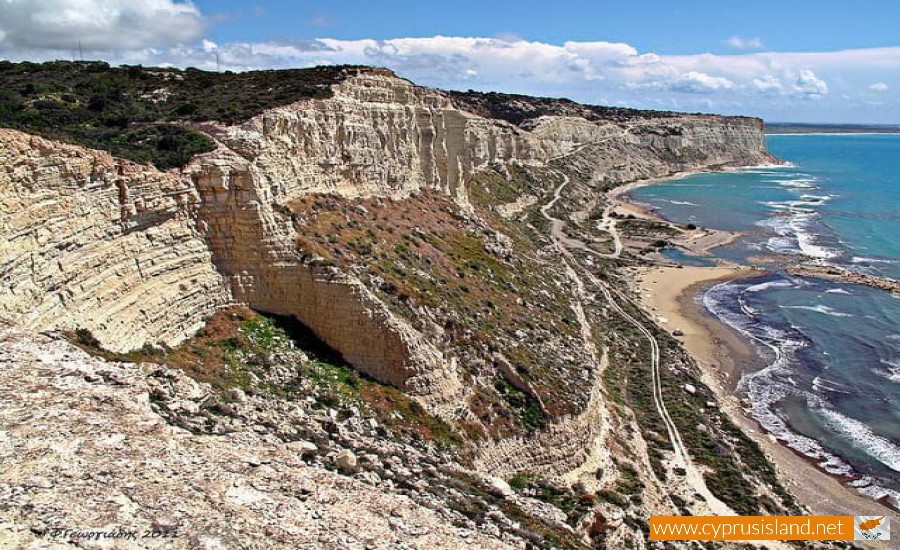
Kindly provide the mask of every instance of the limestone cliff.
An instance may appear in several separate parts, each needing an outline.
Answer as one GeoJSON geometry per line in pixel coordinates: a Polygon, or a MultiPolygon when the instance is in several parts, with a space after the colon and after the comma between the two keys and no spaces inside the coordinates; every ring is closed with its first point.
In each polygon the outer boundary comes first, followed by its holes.
{"type": "MultiPolygon", "coordinates": [[[[417,86],[385,72],[372,70],[335,84],[332,98],[312,99],[270,110],[238,126],[202,125],[221,145],[216,152],[199,157],[181,173],[164,173],[100,153],[3,130],[0,136],[3,171],[0,194],[4,206],[1,314],[31,328],[82,327],[92,330],[104,344],[119,351],[158,341],[174,343],[191,333],[209,313],[230,300],[234,289],[238,300],[262,306],[288,302],[300,280],[268,274],[297,261],[291,239],[294,232],[278,207],[303,194],[321,192],[353,197],[380,195],[401,198],[426,187],[449,193],[461,204],[469,202],[465,186],[474,172],[496,161],[537,165],[581,147],[596,146],[594,159],[616,155],[615,167],[598,164],[597,177],[614,183],[681,170],[765,162],[760,120],[691,115],[637,121],[633,124],[593,122],[581,118],[544,116],[528,131],[502,120],[488,119],[459,109],[450,95],[417,86]]],[[[297,305],[292,314],[308,309],[297,305]]]]}
{"type": "MultiPolygon", "coordinates": [[[[332,86],[332,94],[267,110],[243,123],[228,127],[214,122],[194,125],[217,141],[216,151],[198,156],[183,169],[164,172],[88,150],[9,131],[0,131],[0,199],[4,207],[0,256],[0,315],[30,329],[87,329],[109,350],[124,351],[155,343],[176,344],[195,331],[212,312],[232,302],[299,319],[359,370],[416,395],[449,417],[467,418],[482,400],[463,379],[493,374],[492,364],[517,354],[515,338],[547,338],[547,354],[531,354],[530,363],[549,366],[567,356],[594,372],[600,367],[584,353],[573,333],[519,330],[489,336],[508,342],[477,355],[438,325],[463,319],[456,310],[444,311],[444,319],[415,301],[395,308],[370,280],[383,280],[384,272],[360,279],[364,256],[353,266],[330,258],[326,267],[297,238],[316,230],[292,209],[292,201],[321,192],[353,201],[370,197],[409,201],[427,190],[451,197],[461,211],[441,223],[456,224],[460,235],[494,234],[495,229],[478,219],[467,186],[484,171],[522,167],[537,174],[570,173],[597,190],[619,183],[681,171],[767,162],[760,121],[748,118],[627,111],[605,118],[591,109],[547,100],[524,116],[504,120],[460,95],[419,87],[384,70],[356,71],[332,86]]],[[[563,363],[542,373],[525,373],[521,358],[502,378],[539,402],[548,417],[582,415],[592,392],[590,385],[574,394],[565,393],[568,366],[563,363]],[[537,388],[549,386],[557,389],[542,398],[537,388]]],[[[561,311],[548,311],[547,325],[567,324],[567,301],[559,288],[540,290],[556,294],[561,311]]],[[[529,262],[546,263],[540,270],[523,263],[514,271],[533,269],[546,281],[559,279],[535,248],[529,262]]],[[[544,301],[521,299],[535,283],[518,281],[521,304],[544,301]]],[[[487,294],[506,292],[495,285],[487,294]]],[[[516,109],[529,108],[517,98],[516,109]]]]}
{"type": "Polygon", "coordinates": [[[373,376],[405,387],[408,378],[417,377],[416,383],[407,387],[427,391],[454,385],[455,374],[447,371],[438,351],[414,342],[422,342],[415,332],[342,276],[312,273],[299,258],[293,240],[297,232],[285,207],[294,199],[308,193],[327,193],[349,198],[379,196],[401,199],[426,188],[449,194],[464,208],[471,202],[465,187],[475,173],[495,163],[540,166],[571,153],[594,165],[594,179],[608,185],[685,170],[761,163],[771,160],[764,148],[761,120],[687,115],[676,117],[638,119],[625,123],[593,122],[582,118],[543,116],[528,131],[503,120],[484,118],[459,109],[450,96],[379,71],[350,77],[334,87],[332,98],[305,101],[271,110],[239,126],[201,126],[221,144],[219,151],[198,157],[187,169],[202,197],[197,216],[208,225],[207,235],[219,271],[229,280],[236,299],[266,311],[296,315],[355,364],[373,376]],[[354,295],[351,307],[342,306],[344,296],[354,295]],[[322,310],[340,307],[341,316],[322,310]]]}
{"type": "Polygon", "coordinates": [[[231,300],[223,279],[212,263],[212,253],[197,224],[196,209],[198,193],[186,178],[115,158],[106,153],[62,144],[8,130],[0,130],[0,235],[0,316],[33,330],[89,328],[109,349],[124,351],[159,342],[175,344],[200,329],[206,317],[231,300]]]}
{"type": "MultiPolygon", "coordinates": [[[[19,331],[77,331],[83,342],[107,354],[151,346],[137,358],[163,361],[169,352],[188,354],[171,365],[204,371],[195,349],[153,352],[157,343],[173,347],[189,338],[216,312],[237,305],[296,319],[379,389],[366,406],[390,409],[379,419],[400,422],[417,417],[428,453],[436,453],[435,431],[450,430],[454,457],[476,472],[521,478],[515,506],[536,506],[549,525],[570,537],[621,544],[641,538],[640,530],[622,521],[626,508],[634,519],[652,513],[709,513],[711,505],[669,460],[666,436],[649,407],[643,351],[627,318],[602,297],[623,262],[641,262],[638,251],[590,249],[583,241],[608,227],[603,192],[620,183],[683,172],[772,162],[764,146],[761,120],[587,107],[564,101],[495,95],[486,98],[419,87],[384,70],[353,69],[304,100],[267,109],[240,123],[189,122],[190,131],[207,134],[216,148],[168,171],[11,130],[0,130],[0,318],[12,324],[7,340],[22,347],[17,356],[47,371],[34,347],[47,344],[68,358],[72,349],[19,331]],[[580,483],[588,500],[579,501],[574,490],[544,487],[535,476],[580,483]],[[533,504],[532,495],[563,499],[548,508],[533,504]],[[602,219],[601,227],[565,223],[602,219]],[[593,506],[599,490],[611,500],[593,506]]],[[[297,396],[271,372],[295,367],[294,348],[240,354],[226,337],[212,347],[236,361],[253,361],[271,368],[228,375],[258,393],[238,415],[234,396],[195,399],[171,418],[209,436],[230,433],[239,417],[242,430],[292,442],[307,413],[289,418],[297,396]]],[[[719,414],[708,410],[709,392],[684,398],[678,384],[700,385],[690,363],[674,342],[667,342],[667,391],[675,392],[683,418],[708,424],[698,448],[736,449],[743,443],[719,414]]],[[[394,433],[360,419],[359,402],[299,396],[327,437],[341,442],[321,465],[338,464],[337,453],[360,447],[336,419],[346,413],[373,442],[394,433]]],[[[742,458],[714,460],[719,486],[772,495],[769,478],[753,477],[759,455],[742,448],[742,458]]],[[[436,470],[437,487],[403,487],[438,507],[456,493],[441,488],[465,478],[465,495],[481,482],[436,470]]],[[[484,528],[534,532],[539,527],[460,503],[462,517],[499,515],[484,528]]],[[[118,365],[111,370],[129,375],[128,390],[146,396],[139,369],[118,365]]],[[[512,490],[499,479],[491,491],[509,499],[512,490]]],[[[184,454],[207,456],[211,439],[184,454]]],[[[783,511],[777,493],[763,511],[783,511]]],[[[381,469],[364,480],[383,487],[381,469]]],[[[5,369],[7,386],[16,385],[15,369],[5,369]]],[[[35,386],[38,375],[25,372],[22,379],[35,386]]],[[[54,363],[48,372],[60,373],[68,368],[54,363]]],[[[142,403],[137,416],[153,416],[142,403]]],[[[743,492],[728,502],[747,503],[743,492]]]]}

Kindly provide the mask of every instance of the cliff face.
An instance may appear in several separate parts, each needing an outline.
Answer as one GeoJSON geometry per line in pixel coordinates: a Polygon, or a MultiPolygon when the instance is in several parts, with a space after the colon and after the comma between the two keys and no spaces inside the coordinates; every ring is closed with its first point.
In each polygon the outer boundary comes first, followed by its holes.
{"type": "Polygon", "coordinates": [[[598,123],[575,117],[541,116],[529,131],[502,120],[483,118],[458,109],[447,95],[380,72],[350,77],[334,87],[334,97],[273,109],[243,125],[229,127],[203,126],[221,145],[219,151],[199,157],[187,169],[202,198],[197,217],[204,221],[215,262],[237,300],[264,311],[297,316],[349,360],[377,378],[420,393],[448,394],[458,389],[457,377],[439,350],[427,344],[418,331],[390,312],[350,278],[311,269],[300,259],[294,240],[297,234],[287,206],[292,200],[309,193],[327,193],[349,198],[381,196],[400,200],[427,188],[451,195],[462,207],[470,206],[466,184],[477,171],[495,163],[540,167],[567,154],[590,164],[594,181],[610,184],[692,169],[768,162],[758,119],[693,116],[640,119],[628,124],[598,123]]]}
{"type": "Polygon", "coordinates": [[[417,87],[382,70],[349,77],[333,87],[333,97],[309,100],[269,110],[239,126],[198,125],[220,143],[216,151],[198,157],[182,171],[162,172],[91,151],[8,131],[0,131],[0,154],[6,170],[0,177],[0,199],[8,215],[2,219],[0,314],[27,328],[86,328],[111,350],[125,350],[156,342],[176,343],[195,331],[210,313],[228,302],[244,303],[261,310],[296,316],[353,364],[374,377],[443,403],[462,391],[455,363],[408,318],[395,314],[349,271],[314,266],[295,240],[303,228],[289,208],[290,201],[312,193],[328,193],[347,198],[382,197],[401,200],[428,188],[451,196],[464,211],[472,211],[466,183],[483,168],[500,165],[538,168],[568,163],[593,183],[606,185],[683,170],[767,162],[760,120],[695,115],[647,117],[609,122],[547,113],[522,126],[460,110],[461,103],[443,92],[417,87]]]}
{"type": "MultiPolygon", "coordinates": [[[[0,312],[1,367],[8,394],[23,384],[40,387],[43,374],[79,378],[77,391],[124,401],[83,415],[111,434],[130,433],[126,454],[140,448],[141,436],[114,424],[121,411],[193,431],[173,430],[177,460],[209,465],[202,477],[231,483],[231,467],[210,451],[231,433],[228,445],[255,452],[284,444],[263,467],[255,457],[248,466],[280,480],[272,468],[296,471],[297,456],[317,455],[316,467],[339,469],[382,491],[372,500],[355,484],[349,506],[371,504],[373,521],[385,520],[379,502],[396,503],[400,491],[417,499],[412,521],[479,523],[493,541],[545,540],[534,534],[550,527],[546,541],[604,541],[613,546],[640,541],[639,523],[650,514],[709,513],[711,508],[668,457],[667,437],[651,409],[643,344],[603,296],[623,256],[593,249],[612,237],[602,192],[617,184],[679,172],[772,162],[764,147],[761,121],[746,118],[631,111],[509,96],[472,97],[421,88],[382,70],[353,70],[324,93],[268,110],[240,124],[190,123],[215,141],[215,150],[193,158],[185,168],[167,171],[11,130],[0,130],[0,312]],[[216,312],[225,317],[233,304],[297,319],[368,380],[341,366],[313,364],[285,333],[255,332],[252,351],[232,344],[251,338],[242,325],[210,346],[190,337],[216,312]],[[124,352],[155,343],[184,347],[132,355],[209,377],[207,387],[167,368],[87,359],[58,337],[32,334],[56,329],[89,331],[106,350],[124,352]],[[501,480],[484,480],[470,470],[507,477],[522,476],[517,492],[501,480]],[[563,487],[542,486],[536,475],[562,480],[563,487]],[[409,429],[427,444],[407,445],[409,429]]],[[[704,414],[703,449],[738,449],[702,392],[687,402],[681,384],[701,385],[675,342],[664,351],[668,386],[684,411],[704,414]]],[[[272,535],[271,507],[252,512],[243,541],[272,535]]],[[[722,484],[768,491],[750,472],[758,463],[747,460],[722,484]]],[[[283,485],[253,497],[291,503],[294,486],[283,485]]],[[[53,410],[79,407],[67,384],[47,393],[66,393],[53,410]]],[[[227,523],[231,501],[212,506],[214,525],[227,523]]],[[[460,533],[448,527],[438,539],[456,540],[460,533]]],[[[410,540],[391,519],[390,528],[400,540],[410,540]]],[[[715,474],[732,474],[718,457],[715,474]]],[[[207,486],[200,501],[222,492],[207,486]]],[[[334,479],[318,469],[308,479],[334,479]]],[[[211,321],[202,338],[217,332],[211,321]]]]}
{"type": "Polygon", "coordinates": [[[378,195],[387,196],[405,196],[418,189],[429,188],[440,190],[465,200],[464,184],[476,168],[494,160],[535,163],[561,151],[559,145],[551,141],[538,139],[511,125],[479,117],[457,109],[441,91],[417,87],[397,77],[375,73],[351,77],[334,87],[334,96],[328,99],[307,101],[271,110],[239,126],[221,128],[203,127],[227,148],[250,162],[261,173],[256,185],[264,185],[273,201],[311,192],[337,193],[349,197],[378,195]]]}
{"type": "Polygon", "coordinates": [[[198,226],[195,207],[198,197],[196,189],[182,177],[111,157],[107,153],[61,144],[9,130],[0,130],[0,236],[0,316],[27,328],[38,330],[87,328],[110,349],[123,352],[153,342],[177,343],[197,331],[209,315],[230,301],[227,288],[212,262],[212,253],[198,226]]]}

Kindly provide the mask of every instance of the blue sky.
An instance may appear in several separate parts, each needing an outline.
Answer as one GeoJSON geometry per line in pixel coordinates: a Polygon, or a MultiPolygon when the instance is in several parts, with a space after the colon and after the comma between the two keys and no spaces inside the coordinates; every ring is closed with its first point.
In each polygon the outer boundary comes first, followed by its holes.
{"type": "Polygon", "coordinates": [[[780,121],[900,123],[900,2],[866,0],[802,2],[776,1],[536,1],[372,2],[194,0],[3,0],[0,4],[0,58],[39,60],[76,57],[80,42],[85,57],[148,65],[194,66],[214,70],[217,56],[223,69],[239,70],[309,66],[324,63],[354,63],[386,66],[420,84],[446,88],[491,90],[568,97],[584,102],[652,108],[754,115],[780,121]]]}
{"type": "Polygon", "coordinates": [[[564,2],[556,1],[521,0],[517,2],[482,0],[456,0],[452,3],[411,1],[377,2],[354,0],[339,2],[294,2],[288,1],[248,2],[236,0],[202,0],[194,3],[206,13],[224,16],[212,33],[223,41],[330,37],[344,39],[446,36],[487,37],[510,35],[558,44],[567,41],[597,41],[626,42],[640,50],[666,54],[727,53],[734,51],[722,40],[734,36],[761,38],[766,47],[781,51],[821,51],[898,45],[900,33],[900,3],[888,0],[746,1],[724,0],[688,1],[639,0],[619,1],[588,0],[564,2]]]}

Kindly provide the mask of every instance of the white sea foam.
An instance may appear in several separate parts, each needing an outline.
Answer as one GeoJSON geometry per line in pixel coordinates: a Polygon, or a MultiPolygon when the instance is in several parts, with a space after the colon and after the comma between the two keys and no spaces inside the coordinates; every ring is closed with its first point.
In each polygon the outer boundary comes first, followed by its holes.
{"type": "Polygon", "coordinates": [[[823,378],[820,375],[813,378],[812,386],[815,391],[822,391],[822,390],[834,393],[851,394],[851,392],[844,389],[836,382],[823,378]]]}
{"type": "Polygon", "coordinates": [[[806,208],[802,208],[802,206],[814,206],[816,203],[801,201],[763,201],[759,203],[767,206],[773,210],[781,212],[800,213],[810,214],[816,211],[806,208]]]}
{"type": "Polygon", "coordinates": [[[777,216],[758,221],[757,226],[771,228],[778,236],[769,239],[767,244],[770,250],[780,253],[799,253],[817,259],[831,259],[841,256],[841,251],[821,245],[818,241],[819,239],[810,229],[818,219],[819,214],[811,210],[799,209],[795,205],[786,209],[792,215],[788,216],[777,216]]]}
{"type": "Polygon", "coordinates": [[[784,288],[788,287],[793,286],[789,280],[781,279],[776,280],[764,282],[765,283],[759,283],[749,286],[744,289],[744,292],[753,292],[751,293],[759,292],[773,288],[784,288]]]}
{"type": "Polygon", "coordinates": [[[876,434],[864,423],[860,421],[842,414],[832,409],[824,408],[816,411],[825,419],[827,424],[836,430],[854,446],[896,472],[900,472],[900,448],[887,439],[876,434]]]}
{"type": "Polygon", "coordinates": [[[695,203],[687,201],[670,200],[666,201],[668,202],[675,205],[682,205],[695,206],[699,206],[695,203]]]}
{"type": "Polygon", "coordinates": [[[854,263],[873,263],[894,264],[898,261],[893,259],[875,258],[859,256],[855,256],[850,260],[854,263]]]}
{"type": "Polygon", "coordinates": [[[818,188],[815,184],[816,180],[813,178],[804,178],[800,178],[783,180],[777,180],[773,182],[783,187],[794,189],[814,189],[818,188]]]}
{"type": "MultiPolygon", "coordinates": [[[[774,405],[792,394],[805,399],[811,408],[827,411],[827,403],[821,396],[790,385],[793,358],[807,343],[791,336],[786,330],[760,324],[727,306],[740,287],[727,281],[714,286],[703,295],[703,303],[708,310],[774,356],[763,369],[743,374],[736,391],[747,393],[751,403],[751,413],[764,429],[789,448],[813,460],[819,468],[830,474],[852,478],[858,475],[851,465],[835,454],[827,450],[816,440],[793,431],[776,411],[774,405]]],[[[831,421],[841,427],[839,433],[852,432],[854,445],[869,445],[862,450],[882,462],[887,461],[890,468],[900,461],[900,450],[892,443],[874,434],[863,423],[837,415],[831,421]]],[[[900,493],[879,485],[870,477],[853,485],[861,494],[877,499],[886,498],[896,505],[900,502],[900,493]]],[[[773,281],[749,286],[739,296],[751,288],[758,290],[793,284],[786,281],[773,281]]],[[[826,385],[833,389],[835,384],[818,377],[813,383],[824,389],[826,385]]],[[[900,341],[900,334],[893,334],[889,338],[900,341]]]]}
{"type": "Polygon", "coordinates": [[[782,305],[781,308],[786,309],[792,309],[812,311],[835,317],[853,317],[853,315],[848,313],[840,312],[828,306],[824,305],[807,306],[803,305],[787,306],[789,305],[782,305]]]}
{"type": "Polygon", "coordinates": [[[881,360],[880,362],[886,366],[887,370],[876,371],[882,376],[895,383],[900,383],[900,360],[881,360]]]}
{"type": "Polygon", "coordinates": [[[832,199],[836,195],[823,195],[803,194],[800,198],[805,201],[813,201],[818,204],[827,202],[832,199]]]}
{"type": "Polygon", "coordinates": [[[853,293],[848,290],[841,288],[834,288],[823,291],[826,293],[833,294],[849,295],[853,295],[851,294],[853,293]]]}
{"type": "Polygon", "coordinates": [[[870,486],[858,489],[859,493],[875,500],[887,500],[890,505],[894,508],[900,508],[900,492],[876,485],[870,485],[870,486]]]}
{"type": "Polygon", "coordinates": [[[795,216],[792,220],[791,226],[795,233],[800,250],[804,254],[811,257],[821,259],[832,259],[841,255],[840,251],[817,244],[817,237],[808,230],[813,217],[799,216],[795,216]]]}

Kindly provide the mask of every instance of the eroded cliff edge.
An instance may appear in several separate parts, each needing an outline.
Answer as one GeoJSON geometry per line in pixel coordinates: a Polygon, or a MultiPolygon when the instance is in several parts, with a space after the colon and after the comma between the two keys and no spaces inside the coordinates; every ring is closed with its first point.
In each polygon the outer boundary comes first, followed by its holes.
{"type": "MultiPolygon", "coordinates": [[[[584,414],[599,367],[567,327],[544,334],[520,326],[517,336],[497,334],[481,355],[460,349],[461,338],[447,335],[443,320],[421,299],[394,308],[380,290],[383,272],[360,276],[360,266],[321,256],[322,250],[298,237],[314,230],[318,215],[297,211],[295,200],[324,193],[348,201],[381,198],[389,204],[408,201],[425,211],[423,191],[449,197],[447,221],[462,235],[474,235],[477,246],[496,247],[513,265],[527,255],[544,279],[554,279],[555,266],[537,250],[510,250],[509,236],[477,212],[466,187],[486,173],[507,175],[512,167],[548,180],[567,172],[595,192],[623,182],[686,171],[768,162],[759,119],[626,111],[626,115],[601,116],[576,104],[529,102],[516,96],[450,94],[416,86],[384,70],[354,71],[332,87],[331,97],[308,99],[266,111],[239,125],[195,124],[217,142],[216,151],[198,156],[183,169],[165,172],[92,151],[10,131],[2,131],[3,174],[4,232],[1,315],[28,329],[88,329],[107,350],[124,351],[150,344],[176,345],[195,332],[216,309],[235,303],[299,319],[360,371],[418,396],[449,417],[472,417],[473,385],[462,380],[505,368],[502,378],[541,401],[539,386],[550,386],[541,405],[550,418],[584,414]],[[556,363],[556,373],[588,371],[586,387],[553,406],[556,388],[516,361],[515,343],[506,346],[504,338],[544,342],[546,353],[532,353],[529,363],[556,363]]],[[[565,309],[572,307],[558,283],[540,290],[562,305],[562,311],[548,308],[548,323],[569,323],[565,309]]],[[[547,285],[547,280],[518,284],[523,299],[531,286],[547,285]]],[[[467,419],[484,427],[487,417],[467,419]]],[[[443,316],[465,320],[457,311],[443,316]]],[[[422,226],[442,220],[422,219],[422,226]]],[[[535,195],[551,189],[529,189],[535,195]]]]}
{"type": "Polygon", "coordinates": [[[656,113],[605,118],[570,106],[529,105],[516,96],[489,98],[493,105],[507,101],[518,114],[505,120],[480,116],[463,109],[491,114],[485,97],[450,94],[416,86],[383,70],[355,73],[334,86],[330,98],[311,99],[269,110],[237,126],[198,124],[219,143],[216,151],[198,157],[181,171],[159,172],[147,166],[116,160],[104,153],[67,146],[4,130],[4,207],[15,215],[4,218],[3,297],[1,314],[28,328],[89,329],[109,350],[124,351],[149,343],[176,344],[192,333],[217,308],[236,301],[264,311],[296,316],[353,364],[374,377],[421,394],[458,392],[458,378],[448,357],[350,275],[337,269],[311,267],[295,239],[304,228],[291,222],[290,202],[307,194],[325,193],[347,198],[383,197],[399,201],[428,188],[449,196],[465,211],[473,211],[467,186],[477,172],[500,166],[523,166],[537,170],[563,158],[596,188],[683,171],[768,162],[759,119],[656,113]]]}
{"type": "MultiPolygon", "coordinates": [[[[214,312],[239,303],[259,311],[295,317],[363,374],[401,389],[455,429],[471,444],[466,461],[476,469],[506,478],[524,472],[582,481],[596,491],[633,469],[648,488],[650,510],[669,510],[680,498],[693,512],[707,509],[679,482],[659,479],[663,453],[647,448],[659,430],[612,437],[612,429],[635,423],[633,413],[618,406],[608,376],[640,358],[640,348],[592,288],[578,288],[542,225],[542,204],[587,219],[603,209],[602,190],[625,182],[682,172],[771,162],[764,146],[761,121],[747,118],[626,111],[609,113],[572,104],[510,96],[459,95],[418,87],[383,70],[353,70],[331,88],[331,94],[269,109],[240,124],[189,123],[215,141],[216,150],[197,156],[182,169],[166,171],[10,130],[0,130],[0,196],[5,212],[0,263],[0,315],[24,330],[86,330],[107,350],[121,353],[147,344],[176,346],[195,333],[214,312]],[[623,465],[621,447],[638,449],[635,466],[623,465]]],[[[585,260],[602,277],[614,279],[618,256],[607,261],[585,260]]],[[[689,375],[689,362],[673,347],[669,357],[679,379],[689,375]]]]}

